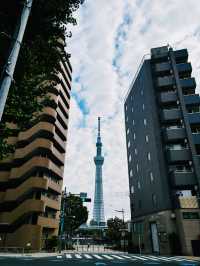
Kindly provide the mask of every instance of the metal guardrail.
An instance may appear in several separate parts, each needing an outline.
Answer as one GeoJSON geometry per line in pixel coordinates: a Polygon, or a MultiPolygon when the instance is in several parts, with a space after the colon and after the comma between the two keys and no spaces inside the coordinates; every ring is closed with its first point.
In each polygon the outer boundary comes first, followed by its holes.
{"type": "Polygon", "coordinates": [[[24,253],[25,251],[26,250],[22,247],[0,247],[0,253],[24,253]]]}

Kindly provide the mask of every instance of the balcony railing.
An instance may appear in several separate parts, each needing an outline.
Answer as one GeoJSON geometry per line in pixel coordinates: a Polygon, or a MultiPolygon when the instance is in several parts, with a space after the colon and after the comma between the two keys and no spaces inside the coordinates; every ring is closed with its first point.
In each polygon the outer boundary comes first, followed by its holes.
{"type": "Polygon", "coordinates": [[[191,171],[179,171],[175,170],[177,171],[172,171],[170,174],[170,179],[172,187],[176,188],[180,188],[180,189],[188,187],[188,188],[192,188],[190,187],[193,186],[197,183],[195,176],[195,173],[191,171]]]}
{"type": "Polygon", "coordinates": [[[176,141],[177,140],[186,138],[186,133],[185,128],[177,128],[175,129],[165,129],[163,132],[163,136],[165,141],[168,142],[176,141]]]}
{"type": "Polygon", "coordinates": [[[191,160],[191,153],[190,149],[183,149],[179,150],[167,149],[166,154],[167,152],[167,157],[168,161],[172,163],[174,162],[178,162],[187,161],[191,160]]]}

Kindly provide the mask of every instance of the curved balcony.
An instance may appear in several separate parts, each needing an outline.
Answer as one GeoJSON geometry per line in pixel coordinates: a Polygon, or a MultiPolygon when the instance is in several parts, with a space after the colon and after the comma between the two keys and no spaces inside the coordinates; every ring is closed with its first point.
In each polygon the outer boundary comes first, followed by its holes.
{"type": "Polygon", "coordinates": [[[48,154],[51,156],[52,160],[55,160],[55,163],[58,163],[58,165],[62,164],[63,166],[64,162],[64,155],[58,152],[56,148],[53,146],[53,142],[51,140],[42,138],[36,138],[34,141],[27,145],[23,148],[20,148],[16,149],[15,154],[15,159],[27,159],[24,157],[29,156],[30,158],[31,153],[37,150],[42,148],[46,150],[49,150],[48,154]]]}
{"type": "Polygon", "coordinates": [[[31,177],[25,181],[19,186],[16,188],[12,189],[8,189],[5,196],[4,201],[14,201],[21,196],[26,192],[31,189],[38,189],[47,190],[48,188],[48,183],[47,179],[43,178],[35,177],[31,177]]]}
{"type": "Polygon", "coordinates": [[[48,122],[40,122],[38,123],[31,128],[25,131],[19,133],[18,141],[19,139],[19,141],[23,141],[28,139],[32,137],[31,136],[35,134],[41,129],[48,131],[51,133],[55,132],[54,131],[54,127],[56,127],[52,124],[48,122]]]}
{"type": "Polygon", "coordinates": [[[66,67],[69,72],[69,69],[66,65],[65,63],[65,67],[63,61],[61,59],[60,64],[61,68],[64,74],[66,79],[67,79],[69,84],[71,83],[71,81],[69,75],[66,70],[65,68],[66,67]]]}
{"type": "Polygon", "coordinates": [[[30,171],[34,166],[34,168],[36,167],[45,168],[49,170],[51,170],[57,174],[61,179],[63,175],[63,170],[61,167],[57,167],[54,163],[50,161],[50,159],[42,157],[33,157],[33,158],[29,160],[29,161],[25,163],[21,166],[17,168],[13,168],[11,172],[10,178],[12,179],[16,179],[21,177],[22,176],[26,173],[30,171]]]}
{"type": "Polygon", "coordinates": [[[52,209],[59,210],[60,210],[60,200],[55,200],[45,196],[41,196],[41,200],[45,203],[45,207],[48,207],[52,209]]]}
{"type": "Polygon", "coordinates": [[[59,227],[59,221],[60,220],[51,218],[40,216],[38,216],[38,225],[39,225],[46,228],[51,228],[58,229],[59,227]]]}
{"type": "Polygon", "coordinates": [[[28,213],[34,213],[32,212],[43,213],[45,210],[45,206],[43,201],[34,199],[28,199],[25,201],[11,212],[3,212],[0,218],[0,223],[4,223],[11,224],[13,223],[22,216],[28,213]]]}
{"type": "Polygon", "coordinates": [[[53,181],[47,177],[46,180],[47,180],[47,184],[48,188],[52,189],[51,190],[55,191],[59,194],[61,194],[62,188],[62,183],[60,180],[59,184],[53,181]]]}
{"type": "Polygon", "coordinates": [[[9,180],[10,174],[10,170],[6,171],[2,170],[4,171],[0,171],[0,185],[1,183],[1,182],[5,182],[9,180]]]}

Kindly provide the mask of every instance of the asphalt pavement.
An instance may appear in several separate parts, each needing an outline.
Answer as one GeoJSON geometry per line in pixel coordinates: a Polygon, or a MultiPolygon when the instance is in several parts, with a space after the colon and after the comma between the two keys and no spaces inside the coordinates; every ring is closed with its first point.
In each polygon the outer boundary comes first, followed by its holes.
{"type": "Polygon", "coordinates": [[[196,266],[200,265],[200,262],[180,257],[155,256],[151,255],[143,255],[141,256],[137,254],[118,254],[114,253],[114,254],[109,253],[109,254],[103,253],[105,254],[99,253],[69,253],[61,255],[41,258],[29,256],[13,257],[0,256],[0,266],[61,266],[93,266],[114,266],[118,265],[123,266],[141,265],[146,266],[150,265],[151,266],[167,265],[180,266],[196,266]]]}

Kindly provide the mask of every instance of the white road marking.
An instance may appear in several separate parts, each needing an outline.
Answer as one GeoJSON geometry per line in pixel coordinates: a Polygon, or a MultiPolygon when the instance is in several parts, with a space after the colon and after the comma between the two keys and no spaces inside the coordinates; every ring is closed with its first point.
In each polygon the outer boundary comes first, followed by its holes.
{"type": "Polygon", "coordinates": [[[79,259],[83,258],[78,254],[75,254],[75,257],[79,259]]]}
{"type": "Polygon", "coordinates": [[[94,257],[101,260],[104,259],[100,256],[95,254],[92,256],[94,257]]]}
{"type": "Polygon", "coordinates": [[[66,258],[69,259],[73,258],[72,257],[72,255],[70,254],[66,254],[66,258]]]}
{"type": "Polygon", "coordinates": [[[101,255],[104,257],[110,260],[112,260],[114,259],[110,256],[106,255],[101,255]]]}
{"type": "Polygon", "coordinates": [[[111,256],[120,260],[124,260],[125,259],[121,257],[116,255],[113,255],[111,256]]]}
{"type": "Polygon", "coordinates": [[[133,255],[130,257],[134,258],[145,261],[149,260],[145,258],[143,258],[140,256],[133,256],[133,255]]]}
{"type": "Polygon", "coordinates": [[[158,257],[150,256],[143,256],[141,257],[145,258],[155,261],[159,261],[159,258],[158,257]]]}
{"type": "Polygon", "coordinates": [[[89,259],[93,259],[92,258],[90,255],[86,254],[84,254],[85,257],[89,259]]]}
{"type": "Polygon", "coordinates": [[[159,257],[158,256],[159,260],[167,261],[171,261],[171,259],[166,257],[159,257]]]}
{"type": "Polygon", "coordinates": [[[121,255],[121,257],[129,259],[133,259],[130,257],[125,255],[121,255]]]}

